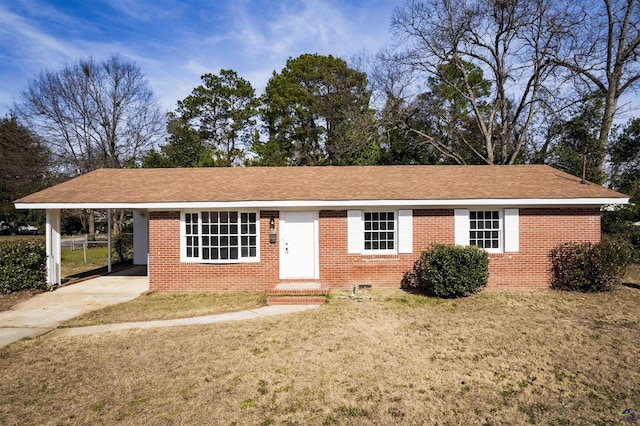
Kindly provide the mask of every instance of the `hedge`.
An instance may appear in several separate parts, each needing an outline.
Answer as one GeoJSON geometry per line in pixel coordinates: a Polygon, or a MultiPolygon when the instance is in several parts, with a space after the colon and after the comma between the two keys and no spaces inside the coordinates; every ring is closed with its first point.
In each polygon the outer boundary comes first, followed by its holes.
{"type": "Polygon", "coordinates": [[[45,245],[43,241],[29,240],[13,240],[0,244],[0,294],[5,294],[17,291],[32,289],[46,289],[46,256],[45,245]]]}
{"type": "Polygon", "coordinates": [[[569,242],[555,247],[550,251],[551,271],[552,275],[551,288],[569,291],[590,292],[600,292],[609,290],[621,281],[631,257],[631,248],[628,242],[613,238],[605,238],[597,244],[569,242]]]}

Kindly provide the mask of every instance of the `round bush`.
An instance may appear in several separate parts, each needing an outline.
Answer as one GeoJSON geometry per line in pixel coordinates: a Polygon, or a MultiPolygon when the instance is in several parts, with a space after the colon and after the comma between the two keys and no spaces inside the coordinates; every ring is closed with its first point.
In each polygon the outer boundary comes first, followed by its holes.
{"type": "Polygon", "coordinates": [[[488,278],[488,253],[480,248],[472,246],[465,247],[461,246],[435,245],[430,250],[423,252],[420,258],[415,263],[412,271],[406,273],[402,282],[402,289],[422,292],[434,297],[451,298],[466,296],[477,292],[487,284],[488,278]]]}

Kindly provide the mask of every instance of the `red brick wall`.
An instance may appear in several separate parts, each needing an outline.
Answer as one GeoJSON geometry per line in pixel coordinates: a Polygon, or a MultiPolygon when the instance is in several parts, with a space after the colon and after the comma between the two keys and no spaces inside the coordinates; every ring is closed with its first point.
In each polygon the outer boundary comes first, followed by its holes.
{"type": "Polygon", "coordinates": [[[269,221],[272,216],[276,218],[276,231],[278,226],[278,212],[268,211],[262,211],[260,215],[260,262],[252,263],[222,264],[188,263],[180,262],[180,212],[151,212],[149,224],[149,264],[150,290],[165,291],[207,291],[240,290],[261,291],[271,288],[278,282],[279,272],[279,266],[278,243],[273,244],[269,243],[269,221]]]}
{"type": "Polygon", "coordinates": [[[519,218],[520,237],[519,242],[519,253],[490,254],[489,276],[489,287],[504,288],[545,288],[549,287],[550,273],[549,250],[559,244],[570,241],[581,242],[599,242],[601,233],[599,209],[520,209],[519,218]]]}
{"type": "Polygon", "coordinates": [[[414,210],[413,225],[413,253],[409,254],[387,255],[371,255],[347,254],[347,211],[321,211],[319,228],[320,264],[320,280],[324,286],[335,289],[342,288],[350,288],[355,285],[362,284],[369,284],[375,287],[399,288],[400,282],[404,273],[412,268],[413,264],[421,252],[434,243],[454,244],[453,210],[414,210]]]}
{"type": "MultiPolygon", "coordinates": [[[[213,264],[181,263],[179,249],[179,212],[151,212],[149,225],[150,239],[150,286],[152,290],[169,291],[265,290],[274,287],[279,281],[279,243],[269,244],[269,217],[275,217],[278,234],[278,212],[262,211],[261,215],[260,234],[260,263],[213,264]]],[[[453,209],[433,210],[414,210],[413,225],[413,253],[393,255],[364,255],[347,253],[347,214],[346,210],[332,211],[321,211],[319,215],[319,239],[320,281],[325,288],[340,289],[360,284],[369,284],[375,287],[398,288],[404,272],[410,269],[421,253],[435,243],[454,244],[454,228],[453,209]]],[[[520,251],[516,253],[491,254],[489,287],[547,288],[549,281],[549,268],[548,253],[553,246],[566,241],[600,241],[600,214],[598,209],[520,209],[520,251]]]]}

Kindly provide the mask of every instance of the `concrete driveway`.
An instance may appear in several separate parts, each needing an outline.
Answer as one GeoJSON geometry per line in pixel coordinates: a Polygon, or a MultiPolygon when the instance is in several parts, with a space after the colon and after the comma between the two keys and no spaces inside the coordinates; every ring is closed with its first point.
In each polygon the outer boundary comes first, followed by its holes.
{"type": "Polygon", "coordinates": [[[15,306],[10,310],[0,312],[0,348],[25,337],[34,337],[45,333],[55,328],[62,322],[87,312],[134,299],[144,292],[148,290],[148,278],[144,276],[127,276],[115,275],[102,276],[79,283],[59,288],[51,292],[45,292],[15,306]]]}

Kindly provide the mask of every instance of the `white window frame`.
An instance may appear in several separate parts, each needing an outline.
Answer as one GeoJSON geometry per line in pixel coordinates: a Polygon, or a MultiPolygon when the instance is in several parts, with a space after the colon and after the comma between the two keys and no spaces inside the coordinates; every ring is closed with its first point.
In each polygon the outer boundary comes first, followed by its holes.
{"type": "MultiPolygon", "coordinates": [[[[471,245],[471,232],[486,232],[487,228],[479,229],[480,228],[472,229],[471,226],[471,221],[475,219],[471,219],[471,212],[498,212],[498,222],[499,228],[497,229],[498,233],[498,239],[497,237],[498,247],[494,248],[480,247],[489,253],[504,253],[504,240],[505,236],[504,229],[504,214],[502,209],[484,208],[486,209],[469,209],[469,245],[471,245]]],[[[497,230],[493,228],[491,228],[487,230],[491,233],[497,230]]],[[[482,221],[490,221],[492,222],[496,219],[486,219],[486,218],[482,221]]]]}
{"type": "Polygon", "coordinates": [[[489,253],[508,253],[519,252],[519,241],[520,237],[519,222],[520,209],[516,208],[511,208],[479,206],[462,209],[455,209],[454,214],[454,224],[455,244],[465,246],[470,245],[470,225],[471,221],[470,214],[471,211],[498,211],[500,215],[500,230],[499,249],[489,248],[482,248],[489,253]]]}
{"type": "Polygon", "coordinates": [[[347,210],[347,254],[373,255],[372,256],[383,254],[392,255],[403,253],[413,253],[413,210],[409,209],[396,209],[374,208],[376,209],[359,210],[347,210]],[[389,212],[394,213],[394,250],[364,250],[364,213],[376,213],[389,212]]]}
{"type": "MultiPolygon", "coordinates": [[[[368,210],[362,211],[361,215],[362,227],[362,254],[368,254],[372,255],[383,254],[398,254],[398,210],[380,210],[376,209],[374,210],[368,210]],[[394,235],[393,240],[394,249],[365,249],[365,232],[380,232],[380,230],[365,230],[365,214],[370,214],[374,213],[393,213],[393,227],[394,227],[393,231],[394,235]]],[[[389,232],[387,229],[381,232],[389,232]]],[[[386,223],[390,220],[385,219],[386,223]]]]}
{"type": "MultiPolygon", "coordinates": [[[[217,209],[190,209],[180,211],[180,261],[184,263],[199,263],[222,264],[255,263],[260,261],[260,211],[252,210],[217,209]],[[240,231],[241,222],[240,224],[241,213],[256,213],[256,257],[241,257],[241,244],[238,245],[239,251],[239,255],[238,259],[202,259],[202,212],[236,212],[238,215],[238,226],[240,231]],[[187,257],[186,242],[186,214],[198,213],[198,257],[187,257]]],[[[241,240],[241,235],[239,231],[238,236],[240,242],[241,240]]]]}

